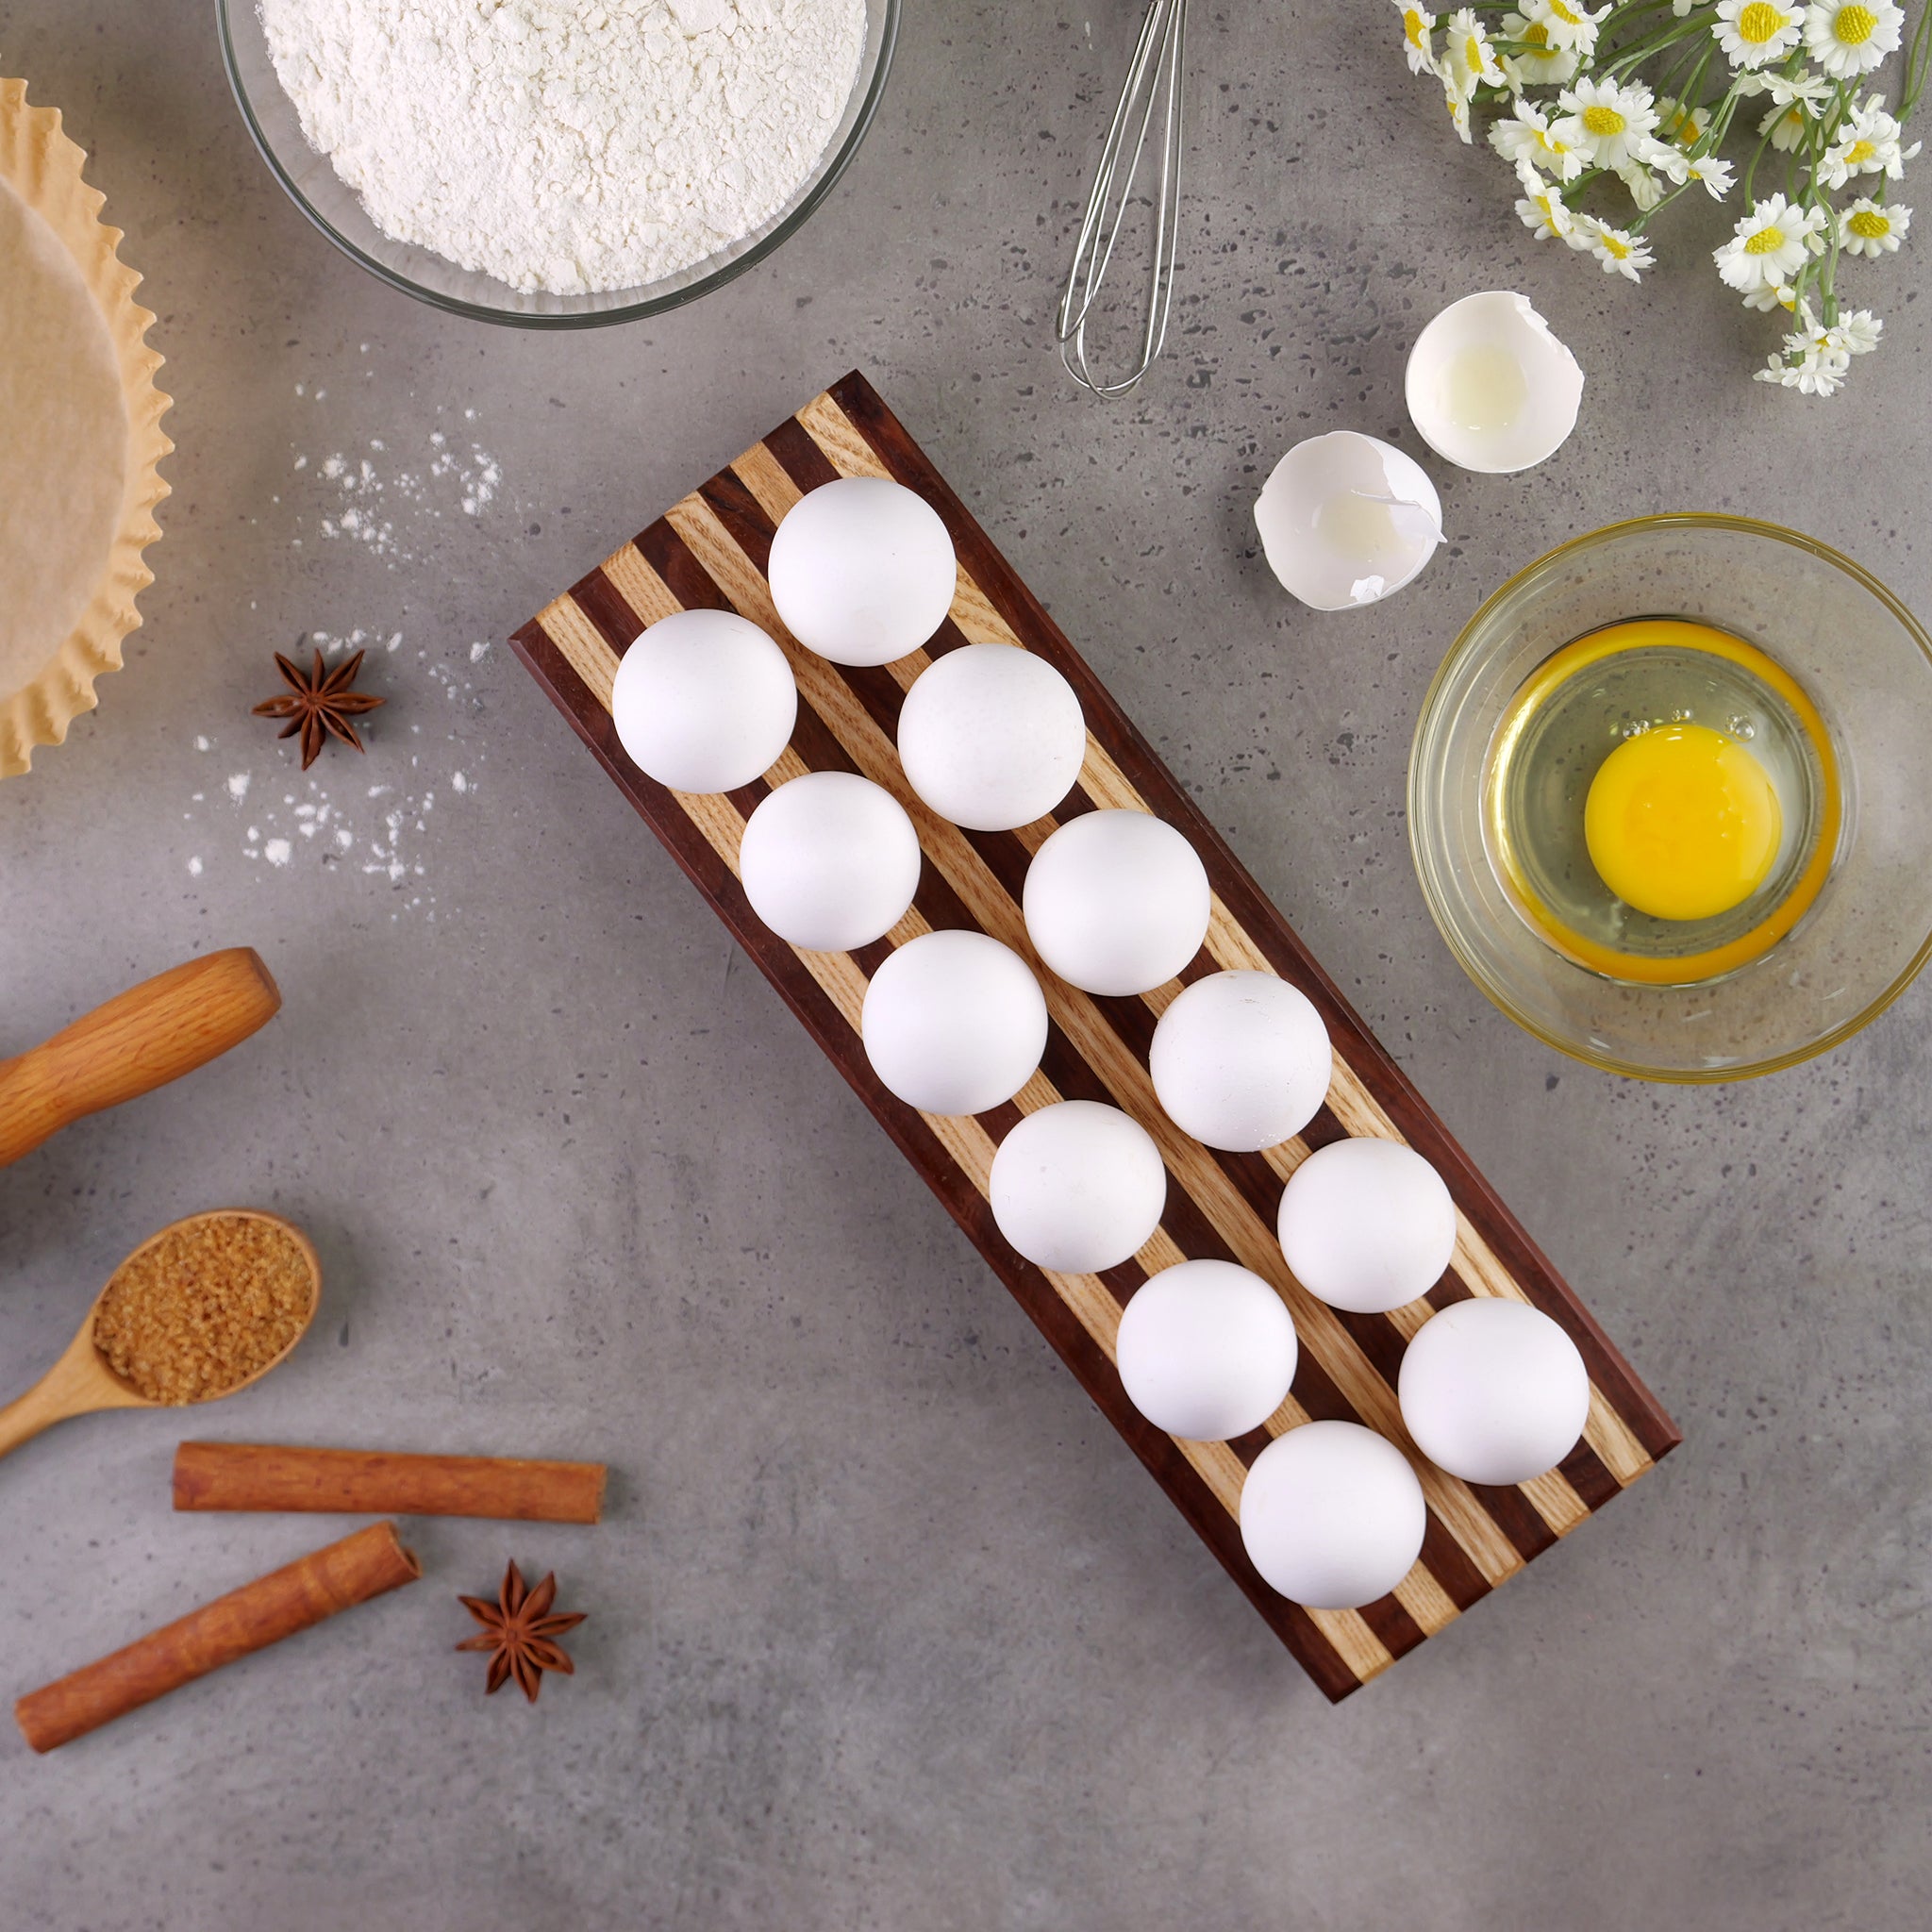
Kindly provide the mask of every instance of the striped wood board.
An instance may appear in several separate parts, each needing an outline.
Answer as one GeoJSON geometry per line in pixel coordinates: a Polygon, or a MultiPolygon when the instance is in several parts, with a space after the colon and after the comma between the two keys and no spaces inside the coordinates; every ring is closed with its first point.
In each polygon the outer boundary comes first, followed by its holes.
{"type": "Polygon", "coordinates": [[[1260,1614],[1332,1700],[1377,1674],[1601,1507],[1680,1440],[1673,1423],[1348,1005],[862,375],[843,378],[617,552],[516,633],[512,645],[600,761],[966,1232],[1260,1614]],[[1422,1559],[1393,1593],[1357,1611],[1308,1611],[1273,1593],[1248,1563],[1238,1533],[1238,1498],[1245,1469],[1273,1437],[1312,1417],[1360,1420],[1405,1444],[1393,1386],[1404,1343],[1432,1310],[1474,1293],[1524,1299],[1559,1321],[1581,1346],[1593,1385],[1586,1436],[1558,1470],[1514,1489],[1468,1486],[1415,1457],[1430,1508],[1422,1559]],[[804,491],[841,475],[892,476],[932,503],[951,532],[961,568],[951,617],[925,649],[880,669],[840,668],[798,647],[776,619],[764,572],[774,525],[804,491]],[[902,694],[931,658],[964,642],[992,641],[1035,650],[1067,675],[1082,702],[1091,736],[1077,788],[1055,815],[1010,834],[968,833],[934,816],[906,785],[892,745],[902,694]],[[1184,832],[1206,862],[1215,893],[1208,941],[1181,978],[1139,998],[1095,998],[1069,987],[1041,966],[1026,940],[1019,901],[1027,859],[1059,821],[1104,806],[1149,809],[1184,832]],[[1039,971],[1054,1023],[1043,1065],[1013,1103],[969,1120],[924,1116],[893,1098],[870,1072],[857,1029],[867,976],[894,947],[932,928],[979,927],[1021,953],[1039,971]],[[796,673],[801,699],[793,741],[764,779],[726,796],[675,793],[642,775],[622,753],[608,710],[618,658],[643,626],[682,608],[734,608],[777,638],[796,673]],[[1274,971],[1303,990],[1324,1014],[1336,1052],[1328,1101],[1301,1138],[1259,1155],[1214,1154],[1179,1133],[1158,1108],[1145,1064],[1154,1023],[1184,983],[1236,966],[1274,971]],[[1177,1441],[1153,1428],[1129,1407],[1112,1361],[1121,1307],[1148,1274],[1186,1257],[1233,1259],[1274,1282],[1291,1308],[1303,1347],[1291,1395],[1265,1427],[1231,1443],[1177,1441]],[[925,860],[916,905],[885,940],[851,955],[799,952],[759,924],[735,877],[744,820],[774,784],[823,768],[862,772],[899,797],[918,825],[925,860]],[[1352,1133],[1407,1140],[1441,1171],[1458,1205],[1458,1240],[1452,1267],[1425,1300],[1384,1316],[1355,1316],[1317,1303],[1289,1274],[1273,1231],[1282,1183],[1310,1150],[1352,1133]],[[1000,1139],[1024,1113],[1068,1096],[1117,1103],[1153,1133],[1171,1171],[1168,1208],[1158,1231],[1131,1261],[1099,1275],[1050,1275],[1021,1258],[1000,1237],[986,1201],[990,1162],[1000,1139]]]}

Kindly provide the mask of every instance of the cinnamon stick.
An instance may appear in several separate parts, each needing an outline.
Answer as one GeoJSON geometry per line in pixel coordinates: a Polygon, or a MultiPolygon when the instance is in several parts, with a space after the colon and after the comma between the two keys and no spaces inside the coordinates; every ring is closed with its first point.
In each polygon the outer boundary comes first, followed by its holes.
{"type": "Polygon", "coordinates": [[[178,1446],[174,1470],[174,1505],[177,1510],[278,1510],[458,1516],[591,1524],[600,1521],[607,1469],[599,1463],[440,1456],[242,1443],[187,1441],[178,1446]]]}
{"type": "Polygon", "coordinates": [[[14,1712],[21,1730],[35,1752],[46,1753],[196,1678],[344,1610],[415,1579],[422,1574],[416,1557],[397,1541],[392,1523],[374,1524],[208,1603],[107,1657],[17,1700],[14,1712]]]}

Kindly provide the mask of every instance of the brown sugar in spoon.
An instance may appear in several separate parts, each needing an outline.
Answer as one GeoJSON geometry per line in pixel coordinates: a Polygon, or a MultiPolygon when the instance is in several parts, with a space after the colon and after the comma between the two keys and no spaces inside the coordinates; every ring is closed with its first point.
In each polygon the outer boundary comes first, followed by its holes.
{"type": "Polygon", "coordinates": [[[247,1387],[283,1360],[309,1328],[319,1302],[322,1271],[314,1248],[301,1230],[280,1217],[252,1209],[222,1209],[179,1220],[149,1238],[116,1268],[70,1345],[38,1384],[0,1410],[0,1457],[63,1419],[101,1409],[177,1406],[217,1399],[247,1387]]]}

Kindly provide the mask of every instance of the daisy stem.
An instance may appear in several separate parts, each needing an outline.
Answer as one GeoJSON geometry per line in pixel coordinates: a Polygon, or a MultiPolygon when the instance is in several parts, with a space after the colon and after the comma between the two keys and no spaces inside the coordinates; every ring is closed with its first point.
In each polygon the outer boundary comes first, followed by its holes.
{"type": "Polygon", "coordinates": [[[1924,6],[1907,52],[1905,75],[1895,117],[1903,124],[1915,106],[1925,84],[1928,61],[1932,61],[1932,3],[1924,6]]]}
{"type": "Polygon", "coordinates": [[[1708,30],[1701,22],[1673,20],[1669,25],[1629,49],[1621,52],[1603,69],[1604,76],[1612,78],[1631,71],[1665,49],[1692,36],[1708,36],[1708,30]]]}
{"type": "Polygon", "coordinates": [[[1754,182],[1758,164],[1771,143],[1771,136],[1767,133],[1761,137],[1750,161],[1747,166],[1742,184],[1742,201],[1747,209],[1754,205],[1754,182]]]}

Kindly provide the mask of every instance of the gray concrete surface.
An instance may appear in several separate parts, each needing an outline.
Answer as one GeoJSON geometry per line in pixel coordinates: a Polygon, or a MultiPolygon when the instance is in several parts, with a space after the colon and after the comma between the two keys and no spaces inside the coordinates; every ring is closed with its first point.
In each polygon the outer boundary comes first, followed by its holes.
{"type": "MultiPolygon", "coordinates": [[[[1862,276],[1890,339],[1836,403],[1808,406],[1744,379],[1767,341],[1707,272],[1717,217],[1690,209],[1641,293],[1518,230],[1499,163],[1452,145],[1382,7],[1199,7],[1186,256],[1173,353],[1136,401],[1104,410],[1074,393],[1046,346],[1069,212],[1124,59],[1130,8],[914,1],[882,119],[845,183],[792,246],[698,308],[635,328],[543,339],[450,321],[375,285],[312,234],[262,170],[227,99],[207,5],[0,3],[0,67],[66,111],[156,308],[177,450],[144,626],[97,713],[0,795],[0,1052],[36,1041],[121,985],[204,947],[257,944],[288,996],[274,1027],[208,1072],[71,1131],[0,1176],[0,1365],[17,1385],[52,1358],[117,1257],[172,1216],[234,1199],[280,1208],[314,1229],[329,1273],[322,1328],[272,1381],[194,1424],[206,1434],[607,1457],[619,1473],[611,1520],[595,1531],[422,1523],[426,1580],[41,1761],[0,1736],[0,1925],[10,1928],[908,1927],[1684,1928],[1915,1927],[1932,1913],[1928,1790],[1928,986],[1829,1060],[1736,1091],[1672,1092],[1597,1076],[1520,1036],[1461,977],[1428,923],[1406,855],[1401,788],[1410,723],[1434,663],[1485,591],[1555,540],[1634,510],[1724,505],[1816,531],[1932,608],[1923,507],[1932,408],[1919,247],[1862,276]],[[551,710],[500,641],[550,593],[851,364],[874,377],[1683,1422],[1687,1446],[1613,1511],[1345,1707],[1309,1689],[551,710]],[[1268,462],[1299,434],[1349,424],[1407,441],[1398,375],[1414,330],[1443,300],[1489,285],[1530,291],[1591,372],[1583,428],[1556,463],[1521,480],[1438,474],[1453,543],[1412,592],[1366,615],[1319,622],[1287,603],[1252,550],[1247,506],[1268,462]],[[247,707],[273,688],[270,649],[361,631],[385,694],[367,760],[332,755],[305,779],[247,707]],[[485,1705],[456,1591],[488,1589],[508,1556],[557,1570],[585,1625],[575,1682],[485,1705]]],[[[324,1539],[330,1522],[171,1517],[165,1492],[176,1422],[136,1415],[73,1423],[0,1468],[8,1696],[324,1539]]]]}

